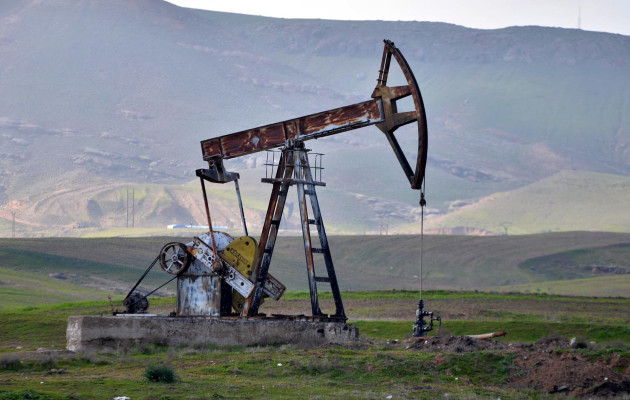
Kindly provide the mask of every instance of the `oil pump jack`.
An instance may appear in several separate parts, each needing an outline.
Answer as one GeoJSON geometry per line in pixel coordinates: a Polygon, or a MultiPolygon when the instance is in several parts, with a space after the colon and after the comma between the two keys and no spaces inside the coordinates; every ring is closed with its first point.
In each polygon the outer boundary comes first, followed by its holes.
{"type": "MultiPolygon", "coordinates": [[[[423,185],[427,155],[427,123],[422,97],[416,80],[406,60],[393,42],[385,40],[377,84],[369,100],[359,103],[201,141],[203,159],[208,162],[208,168],[196,170],[196,174],[200,179],[209,231],[186,244],[174,242],[166,244],[150,268],[158,261],[164,271],[177,278],[177,316],[195,316],[200,315],[254,317],[260,316],[259,309],[265,297],[280,298],[286,288],[269,271],[286,199],[292,186],[296,186],[304,247],[312,316],[304,318],[320,321],[347,321],[315,187],[326,185],[317,177],[317,166],[311,167],[306,141],[373,125],[382,131],[392,148],[412,189],[421,191],[421,206],[424,206],[423,185]],[[279,160],[272,162],[275,173],[261,181],[272,184],[271,195],[259,241],[248,235],[238,183],[239,173],[225,170],[224,161],[254,153],[281,147],[279,160]],[[234,181],[245,236],[234,238],[226,233],[213,230],[208,197],[206,191],[206,182],[223,184],[234,181]],[[413,163],[409,162],[394,133],[399,127],[413,123],[417,125],[417,155],[413,163]],[[335,304],[335,314],[324,314],[319,306],[318,285],[329,284],[335,304]],[[388,86],[388,75],[393,60],[400,68],[407,84],[400,86],[388,86]],[[410,96],[413,101],[413,110],[399,111],[397,101],[410,96]],[[317,272],[315,267],[317,257],[323,257],[324,268],[317,272]],[[316,230],[317,235],[311,235],[311,226],[316,230]]],[[[433,327],[433,313],[424,310],[420,300],[413,336],[421,336],[433,327]],[[430,319],[428,325],[424,320],[425,316],[430,319]]],[[[134,293],[137,283],[124,301],[129,313],[147,310],[146,295],[134,293]]]]}

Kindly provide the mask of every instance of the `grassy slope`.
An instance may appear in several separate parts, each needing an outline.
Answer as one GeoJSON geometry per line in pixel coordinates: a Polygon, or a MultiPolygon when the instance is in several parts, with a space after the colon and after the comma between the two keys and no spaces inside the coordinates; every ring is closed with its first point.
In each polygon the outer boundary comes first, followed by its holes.
{"type": "MultiPolygon", "coordinates": [[[[167,224],[207,224],[199,182],[193,181],[183,185],[133,184],[121,184],[103,183],[96,186],[87,186],[82,182],[78,184],[68,184],[64,189],[52,194],[48,193],[31,196],[29,202],[25,203],[16,216],[16,226],[17,236],[65,236],[78,237],[126,235],[127,221],[130,228],[132,224],[146,236],[165,229],[167,224]],[[132,209],[132,189],[134,194],[134,206],[132,209]]],[[[221,185],[209,185],[208,192],[216,225],[240,228],[240,217],[233,186],[221,185]]],[[[243,199],[246,209],[246,216],[251,224],[260,221],[264,215],[264,206],[257,200],[263,196],[243,190],[243,199]]],[[[11,221],[0,218],[0,236],[11,236],[11,221]]],[[[11,218],[10,213],[0,211],[0,217],[11,218]]]]}
{"type": "MultiPolygon", "coordinates": [[[[508,192],[498,193],[484,198],[477,202],[445,215],[426,220],[427,230],[443,228],[472,227],[498,233],[503,233],[502,223],[509,223],[508,232],[516,234],[527,234],[543,232],[580,230],[626,232],[630,231],[630,215],[627,211],[627,199],[630,195],[630,178],[624,176],[580,171],[563,171],[539,182],[508,192]]],[[[412,225],[407,228],[412,231],[418,227],[412,225]]]]}
{"type": "Polygon", "coordinates": [[[591,278],[567,280],[551,281],[540,282],[532,284],[509,285],[505,286],[493,287],[492,290],[511,292],[534,293],[550,293],[562,295],[572,295],[582,293],[592,296],[628,296],[628,292],[630,287],[630,275],[623,275],[619,276],[607,276],[591,278]]]}
{"type": "MultiPolygon", "coordinates": [[[[623,272],[628,269],[630,234],[574,232],[518,236],[474,237],[466,236],[426,236],[424,240],[423,271],[425,289],[488,290],[513,290],[593,296],[627,296],[627,275],[592,274],[590,265],[611,265],[623,272]]],[[[102,291],[97,293],[102,299],[106,293],[122,295],[131,288],[165,243],[173,241],[187,242],[191,237],[167,237],[129,238],[120,237],[84,239],[63,238],[0,240],[0,267],[7,275],[2,280],[3,299],[8,304],[19,305],[20,296],[30,297],[28,305],[45,295],[45,290],[37,290],[16,280],[9,279],[7,274],[40,279],[48,285],[59,285],[58,296],[45,297],[50,301],[70,301],[71,285],[102,291]],[[62,274],[61,279],[51,279],[52,274],[62,274]]],[[[418,290],[419,284],[420,238],[410,236],[333,236],[329,239],[341,291],[397,289],[418,290]]],[[[279,237],[270,272],[284,283],[290,291],[308,289],[301,237],[279,237]]],[[[149,291],[168,279],[157,265],[148,276],[142,288],[149,291]]],[[[322,260],[316,259],[316,270],[323,268],[322,260]]],[[[162,294],[172,294],[174,288],[170,286],[162,294]]],[[[327,290],[326,285],[320,285],[320,290],[327,290]]]]}
{"type": "MultiPolygon", "coordinates": [[[[142,239],[111,239],[107,242],[96,239],[53,239],[15,240],[8,240],[0,246],[1,263],[0,268],[7,271],[16,271],[18,275],[40,279],[51,287],[58,285],[60,294],[69,295],[71,286],[76,288],[77,294],[84,293],[86,288],[92,291],[88,298],[103,298],[108,294],[119,294],[126,293],[158,254],[161,246],[172,239],[157,238],[152,240],[142,239]]],[[[7,289],[16,289],[12,296],[27,296],[32,299],[45,293],[36,286],[34,288],[21,284],[17,281],[7,280],[7,289]]],[[[166,274],[162,273],[158,264],[146,277],[139,289],[151,290],[167,280],[166,274]]],[[[157,294],[174,294],[174,284],[169,284],[157,294]]],[[[69,301],[74,298],[63,296],[55,300],[69,301]]],[[[54,297],[47,297],[47,301],[53,301],[54,297]]]]}
{"type": "MultiPolygon", "coordinates": [[[[630,213],[626,211],[625,201],[630,195],[630,178],[619,175],[566,170],[535,183],[509,191],[498,192],[473,203],[442,215],[426,217],[425,231],[432,232],[464,227],[499,233],[505,232],[502,224],[508,223],[508,233],[517,234],[579,230],[621,232],[630,232],[630,213]]],[[[202,198],[197,181],[184,185],[121,185],[111,188],[67,190],[51,199],[33,201],[16,215],[17,235],[90,237],[94,236],[147,235],[164,233],[165,223],[190,223],[205,224],[202,198]],[[136,197],[135,218],[136,231],[127,230],[125,204],[127,187],[135,188],[136,197]],[[56,217],[41,217],[50,211],[56,217]],[[82,221],[78,230],[72,221],[82,221]]],[[[401,182],[398,186],[401,190],[389,199],[375,194],[368,196],[357,194],[365,191],[356,187],[356,193],[338,190],[350,176],[345,173],[327,178],[330,187],[319,189],[320,201],[328,232],[340,234],[363,232],[379,233],[381,222],[389,223],[389,233],[418,233],[420,229],[419,210],[408,197],[418,197],[401,182]],[[405,201],[395,200],[402,197],[405,201]]],[[[257,232],[262,225],[270,187],[256,182],[264,172],[257,169],[248,171],[245,182],[241,183],[246,215],[250,230],[257,232]]],[[[242,230],[233,185],[210,185],[209,190],[214,225],[228,226],[233,232],[242,230]]],[[[299,231],[296,200],[291,196],[288,206],[293,208],[292,218],[288,218],[289,208],[285,210],[284,227],[299,231]]],[[[0,236],[11,236],[11,221],[0,218],[0,236]]],[[[471,183],[461,179],[456,185],[469,188],[471,183]]],[[[430,207],[437,200],[428,192],[430,207]]],[[[496,190],[504,190],[504,186],[497,186],[496,190]]],[[[4,211],[5,219],[12,216],[4,211]]],[[[442,190],[434,185],[432,191],[442,190]]]]}
{"type": "Polygon", "coordinates": [[[93,299],[102,299],[107,296],[107,292],[90,289],[78,285],[52,278],[36,272],[27,272],[23,270],[18,270],[2,267],[0,271],[0,310],[11,309],[28,306],[33,306],[45,304],[62,303],[80,300],[93,299]]]}

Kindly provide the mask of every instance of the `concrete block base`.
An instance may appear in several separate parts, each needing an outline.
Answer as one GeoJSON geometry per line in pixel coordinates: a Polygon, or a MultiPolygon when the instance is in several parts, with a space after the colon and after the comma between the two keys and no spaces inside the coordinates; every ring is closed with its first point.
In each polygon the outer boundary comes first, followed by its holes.
{"type": "Polygon", "coordinates": [[[66,335],[67,339],[67,349],[72,351],[85,350],[102,350],[141,344],[154,344],[172,346],[214,345],[219,346],[237,346],[283,344],[294,344],[306,346],[330,343],[339,344],[350,343],[358,338],[358,328],[342,322],[321,322],[277,319],[201,317],[174,317],[137,314],[133,315],[101,316],[69,316],[66,335]]]}

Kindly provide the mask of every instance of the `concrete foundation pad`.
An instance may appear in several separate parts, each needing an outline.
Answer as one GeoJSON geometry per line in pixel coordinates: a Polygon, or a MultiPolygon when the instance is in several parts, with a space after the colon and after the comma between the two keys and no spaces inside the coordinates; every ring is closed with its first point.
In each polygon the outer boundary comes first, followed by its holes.
{"type": "Polygon", "coordinates": [[[190,346],[201,345],[236,346],[282,344],[315,345],[330,343],[337,344],[348,344],[358,338],[358,328],[342,322],[328,322],[255,318],[185,317],[174,317],[137,314],[133,315],[101,316],[69,316],[66,335],[67,339],[67,349],[72,351],[85,350],[101,350],[140,344],[153,344],[173,346],[190,346]]]}

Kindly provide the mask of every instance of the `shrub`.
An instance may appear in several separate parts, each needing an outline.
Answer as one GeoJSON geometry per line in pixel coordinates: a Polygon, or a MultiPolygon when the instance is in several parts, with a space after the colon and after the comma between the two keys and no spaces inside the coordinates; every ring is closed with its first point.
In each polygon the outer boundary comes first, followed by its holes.
{"type": "Polygon", "coordinates": [[[11,391],[6,391],[0,390],[0,400],[52,400],[52,398],[47,395],[35,392],[31,390],[26,390],[17,392],[11,391]]]}
{"type": "Polygon", "coordinates": [[[22,365],[20,361],[16,356],[9,354],[5,355],[0,356],[0,370],[17,370],[21,369],[22,365]]]}
{"type": "Polygon", "coordinates": [[[169,366],[163,365],[155,365],[151,364],[146,368],[144,375],[148,380],[154,382],[173,383],[176,379],[175,373],[173,368],[169,366]]]}

